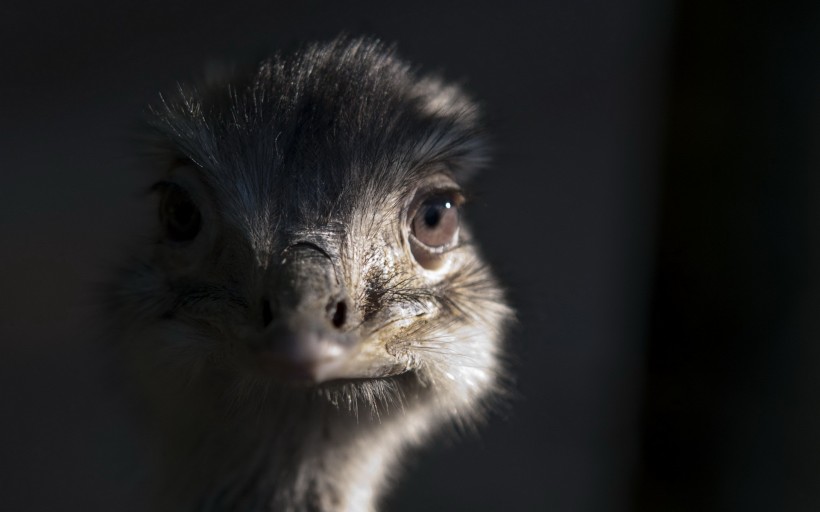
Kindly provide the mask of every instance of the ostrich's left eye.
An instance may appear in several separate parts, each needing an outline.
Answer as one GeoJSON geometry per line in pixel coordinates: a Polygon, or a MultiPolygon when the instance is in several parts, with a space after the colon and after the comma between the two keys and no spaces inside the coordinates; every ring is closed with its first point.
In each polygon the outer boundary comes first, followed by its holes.
{"type": "Polygon", "coordinates": [[[419,204],[410,222],[411,235],[410,240],[411,249],[414,257],[422,266],[428,269],[434,269],[438,267],[443,253],[456,244],[458,238],[459,224],[459,216],[458,207],[463,201],[461,195],[456,192],[449,192],[432,195],[419,204]]]}
{"type": "Polygon", "coordinates": [[[188,192],[178,185],[171,183],[161,183],[162,196],[160,204],[160,219],[168,238],[177,242],[183,242],[193,240],[200,231],[202,220],[201,214],[188,192]]]}

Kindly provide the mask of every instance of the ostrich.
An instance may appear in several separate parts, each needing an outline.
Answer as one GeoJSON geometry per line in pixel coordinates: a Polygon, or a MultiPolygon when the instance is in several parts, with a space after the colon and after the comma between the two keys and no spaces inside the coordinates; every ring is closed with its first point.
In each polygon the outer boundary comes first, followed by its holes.
{"type": "Polygon", "coordinates": [[[159,214],[155,229],[117,275],[110,299],[123,357],[142,400],[160,454],[155,511],[372,511],[401,465],[401,454],[447,424],[472,427],[503,388],[502,333],[511,314],[499,286],[479,255],[460,213],[465,197],[461,184],[487,161],[476,107],[458,88],[435,77],[418,75],[377,40],[342,38],[262,61],[252,72],[216,78],[197,88],[183,88],[151,109],[151,153],[158,180],[151,188],[159,214]]]}

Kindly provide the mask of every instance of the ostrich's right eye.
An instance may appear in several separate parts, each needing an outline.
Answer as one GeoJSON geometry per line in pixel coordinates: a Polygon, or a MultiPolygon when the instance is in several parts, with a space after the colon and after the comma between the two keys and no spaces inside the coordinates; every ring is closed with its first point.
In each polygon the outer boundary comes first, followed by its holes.
{"type": "Polygon", "coordinates": [[[160,220],[165,230],[167,237],[173,241],[182,242],[193,240],[201,229],[202,219],[201,213],[189,194],[181,186],[171,183],[163,183],[158,186],[162,194],[160,205],[160,220]]]}

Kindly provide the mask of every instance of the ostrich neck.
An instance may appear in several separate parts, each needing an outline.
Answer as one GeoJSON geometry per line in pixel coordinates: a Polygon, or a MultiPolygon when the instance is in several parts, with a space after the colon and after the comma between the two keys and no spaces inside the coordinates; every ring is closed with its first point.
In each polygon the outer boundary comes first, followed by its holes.
{"type": "Polygon", "coordinates": [[[315,400],[295,408],[293,401],[266,403],[263,411],[246,412],[227,418],[222,411],[205,414],[186,413],[185,421],[177,422],[172,435],[166,435],[165,466],[170,472],[165,479],[167,510],[226,511],[241,510],[246,512],[279,511],[371,511],[384,486],[385,479],[407,439],[408,426],[417,423],[411,419],[420,416],[401,409],[376,416],[369,411],[357,414],[336,407],[325,401],[315,400]]]}

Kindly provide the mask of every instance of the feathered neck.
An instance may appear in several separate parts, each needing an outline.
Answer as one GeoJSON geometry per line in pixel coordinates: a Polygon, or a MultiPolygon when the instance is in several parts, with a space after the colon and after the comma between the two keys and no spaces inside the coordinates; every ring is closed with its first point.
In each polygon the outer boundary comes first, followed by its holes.
{"type": "Polygon", "coordinates": [[[223,511],[367,511],[373,510],[378,499],[395,473],[395,464],[404,447],[420,442],[433,423],[430,412],[423,406],[427,391],[422,381],[411,373],[396,379],[339,385],[334,388],[290,389],[246,382],[227,387],[213,374],[197,389],[191,383],[177,393],[164,393],[156,432],[161,438],[163,471],[158,476],[163,484],[158,498],[160,510],[223,511]],[[233,389],[230,397],[214,389],[233,389]]]}

